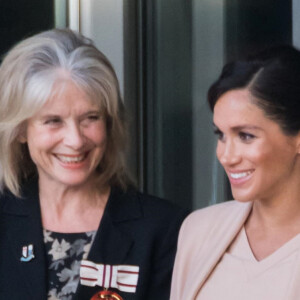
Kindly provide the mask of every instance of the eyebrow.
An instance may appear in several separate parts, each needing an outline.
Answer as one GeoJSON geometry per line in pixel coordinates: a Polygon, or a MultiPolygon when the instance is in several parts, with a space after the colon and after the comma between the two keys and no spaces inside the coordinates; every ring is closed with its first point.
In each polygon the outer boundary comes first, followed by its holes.
{"type": "MultiPolygon", "coordinates": [[[[245,125],[235,126],[231,128],[234,131],[239,131],[244,130],[246,129],[263,131],[264,130],[260,127],[252,125],[244,124],[245,125]]],[[[214,130],[215,129],[219,129],[218,126],[217,126],[213,123],[214,130]]]]}
{"type": "Polygon", "coordinates": [[[42,120],[52,118],[60,118],[61,116],[57,114],[44,114],[46,115],[42,115],[38,116],[38,119],[42,120]]]}
{"type": "MultiPolygon", "coordinates": [[[[43,115],[40,116],[40,119],[57,118],[63,117],[59,114],[55,113],[51,114],[52,113],[48,114],[50,113],[43,115]]],[[[101,112],[100,110],[91,110],[86,112],[85,112],[79,116],[81,117],[84,116],[82,117],[92,114],[99,114],[100,116],[101,112]]]]}

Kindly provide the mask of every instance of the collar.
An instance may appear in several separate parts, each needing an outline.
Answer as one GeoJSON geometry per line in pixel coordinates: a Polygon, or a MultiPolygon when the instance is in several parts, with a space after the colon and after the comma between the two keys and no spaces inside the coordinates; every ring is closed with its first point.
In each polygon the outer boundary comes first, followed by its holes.
{"type": "Polygon", "coordinates": [[[120,189],[121,188],[115,187],[111,187],[111,191],[104,213],[109,215],[113,222],[120,222],[137,219],[141,218],[143,215],[141,199],[141,194],[134,189],[130,188],[125,192],[120,189]]]}

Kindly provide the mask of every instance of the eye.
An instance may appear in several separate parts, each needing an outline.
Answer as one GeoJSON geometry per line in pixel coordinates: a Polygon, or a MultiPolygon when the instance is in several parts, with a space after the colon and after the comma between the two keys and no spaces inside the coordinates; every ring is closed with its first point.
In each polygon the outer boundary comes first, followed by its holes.
{"type": "Polygon", "coordinates": [[[46,119],[44,122],[45,125],[58,125],[63,121],[58,117],[54,117],[52,118],[46,119]]]}
{"type": "Polygon", "coordinates": [[[239,132],[239,137],[242,141],[247,142],[251,142],[254,138],[255,140],[255,136],[252,134],[245,132],[239,132]]]}
{"type": "Polygon", "coordinates": [[[218,140],[222,142],[225,140],[225,136],[223,132],[222,133],[219,129],[215,129],[214,132],[214,133],[217,137],[218,140]]]}
{"type": "Polygon", "coordinates": [[[90,115],[86,118],[92,121],[96,121],[100,119],[100,115],[98,114],[94,114],[90,115]]]}
{"type": "Polygon", "coordinates": [[[89,125],[99,121],[101,119],[101,115],[98,113],[91,113],[93,114],[89,114],[85,116],[81,119],[81,124],[84,126],[89,126],[89,125]]]}

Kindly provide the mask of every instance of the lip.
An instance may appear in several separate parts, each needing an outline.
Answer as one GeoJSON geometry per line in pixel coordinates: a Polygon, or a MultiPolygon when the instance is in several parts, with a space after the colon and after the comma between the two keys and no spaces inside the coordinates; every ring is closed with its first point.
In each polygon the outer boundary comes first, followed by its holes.
{"type": "Polygon", "coordinates": [[[247,170],[227,170],[226,172],[228,177],[231,184],[232,185],[237,186],[241,185],[245,183],[252,178],[254,171],[253,169],[247,170]]]}
{"type": "Polygon", "coordinates": [[[83,167],[86,163],[89,152],[84,152],[86,153],[76,154],[62,154],[58,153],[54,154],[54,156],[61,166],[66,169],[78,169],[83,167]]]}

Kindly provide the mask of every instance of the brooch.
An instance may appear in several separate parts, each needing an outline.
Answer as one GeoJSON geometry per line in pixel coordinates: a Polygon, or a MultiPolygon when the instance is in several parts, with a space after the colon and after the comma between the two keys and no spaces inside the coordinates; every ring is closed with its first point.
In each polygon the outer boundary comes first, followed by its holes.
{"type": "Polygon", "coordinates": [[[28,262],[30,261],[35,257],[33,251],[33,246],[32,244],[28,244],[30,245],[24,246],[22,248],[22,255],[20,259],[23,262],[28,262]]]}

